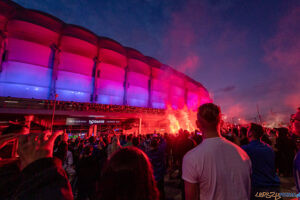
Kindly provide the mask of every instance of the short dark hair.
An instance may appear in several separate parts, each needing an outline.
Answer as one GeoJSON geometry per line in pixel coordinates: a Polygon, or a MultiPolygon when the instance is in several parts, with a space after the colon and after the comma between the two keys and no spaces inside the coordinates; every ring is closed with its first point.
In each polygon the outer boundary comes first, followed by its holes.
{"type": "Polygon", "coordinates": [[[132,134],[131,134],[127,136],[127,141],[128,141],[132,140],[133,136],[132,134]]]}
{"type": "Polygon", "coordinates": [[[243,127],[241,127],[240,132],[242,136],[247,136],[247,128],[243,127]]]}
{"type": "Polygon", "coordinates": [[[132,140],[132,142],[133,146],[138,147],[140,143],[140,141],[139,137],[134,137],[132,140]]]}
{"type": "Polygon", "coordinates": [[[157,138],[153,138],[151,141],[150,146],[153,148],[158,148],[158,139],[157,138]]]}
{"type": "Polygon", "coordinates": [[[278,133],[278,135],[280,138],[285,137],[287,137],[289,133],[287,128],[282,127],[277,129],[278,133]]]}
{"type": "Polygon", "coordinates": [[[263,135],[264,134],[264,130],[262,126],[258,124],[254,123],[251,123],[250,126],[250,130],[252,133],[253,137],[257,138],[255,139],[260,139],[263,135]]]}
{"type": "Polygon", "coordinates": [[[221,118],[221,111],[220,107],[212,103],[207,103],[202,105],[198,108],[198,112],[197,115],[198,119],[201,118],[202,118],[209,123],[218,124],[220,122],[221,118]]]}
{"type": "Polygon", "coordinates": [[[90,143],[95,143],[96,139],[94,136],[92,136],[88,139],[90,143]]]}

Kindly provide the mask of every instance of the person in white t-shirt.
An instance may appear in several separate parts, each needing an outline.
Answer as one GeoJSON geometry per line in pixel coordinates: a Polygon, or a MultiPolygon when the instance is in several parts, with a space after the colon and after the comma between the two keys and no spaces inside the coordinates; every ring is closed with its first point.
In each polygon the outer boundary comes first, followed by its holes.
{"type": "Polygon", "coordinates": [[[208,200],[246,200],[250,199],[251,185],[251,162],[245,151],[238,146],[222,137],[220,134],[220,130],[221,112],[219,107],[211,103],[207,103],[199,107],[196,122],[198,127],[202,132],[204,137],[204,141],[196,147],[188,152],[183,158],[182,177],[185,183],[185,200],[192,200],[201,199],[208,200]]]}

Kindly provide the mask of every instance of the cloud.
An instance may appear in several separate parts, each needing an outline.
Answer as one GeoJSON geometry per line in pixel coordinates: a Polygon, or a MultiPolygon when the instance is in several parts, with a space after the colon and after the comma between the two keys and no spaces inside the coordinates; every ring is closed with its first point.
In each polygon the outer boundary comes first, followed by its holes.
{"type": "Polygon", "coordinates": [[[202,1],[187,0],[179,8],[170,10],[169,19],[169,24],[167,24],[165,28],[166,30],[163,35],[162,42],[162,51],[164,55],[163,61],[174,67],[184,73],[189,72],[191,73],[200,67],[202,59],[200,54],[197,50],[197,46],[199,45],[199,38],[207,31],[206,22],[210,22],[209,17],[206,12],[205,6],[202,1]]]}
{"type": "Polygon", "coordinates": [[[178,64],[178,68],[177,68],[179,71],[187,73],[187,72],[191,73],[195,71],[195,70],[199,70],[200,66],[201,68],[201,62],[200,57],[199,55],[195,55],[193,52],[185,58],[182,62],[178,64]]]}
{"type": "Polygon", "coordinates": [[[232,85],[222,88],[219,89],[215,91],[218,93],[229,92],[230,92],[236,89],[236,86],[232,85]]]}
{"type": "Polygon", "coordinates": [[[300,76],[300,36],[299,38],[300,32],[299,24],[300,18],[300,6],[295,6],[290,8],[289,12],[283,17],[279,21],[276,34],[265,43],[264,47],[265,53],[264,60],[272,70],[276,71],[280,76],[277,76],[274,82],[278,82],[284,86],[281,90],[276,90],[278,91],[274,95],[275,98],[279,98],[285,105],[283,105],[287,108],[294,109],[300,105],[300,84],[299,80],[300,76]]]}

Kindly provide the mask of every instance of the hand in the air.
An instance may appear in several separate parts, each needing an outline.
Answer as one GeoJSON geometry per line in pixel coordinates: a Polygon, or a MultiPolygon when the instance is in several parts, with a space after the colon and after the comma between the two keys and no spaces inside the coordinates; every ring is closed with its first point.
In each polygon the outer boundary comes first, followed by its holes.
{"type": "Polygon", "coordinates": [[[54,142],[57,137],[63,133],[62,131],[57,131],[52,134],[48,131],[46,131],[40,134],[35,134],[23,135],[19,136],[18,155],[19,153],[21,164],[21,168],[23,169],[28,165],[33,162],[39,159],[44,158],[52,157],[53,153],[53,148],[54,142]]]}

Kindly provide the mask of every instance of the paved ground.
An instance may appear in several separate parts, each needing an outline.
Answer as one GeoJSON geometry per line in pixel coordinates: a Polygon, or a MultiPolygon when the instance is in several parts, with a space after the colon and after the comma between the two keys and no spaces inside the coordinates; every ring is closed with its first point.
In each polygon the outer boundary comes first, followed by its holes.
{"type": "Polygon", "coordinates": [[[178,177],[178,171],[175,171],[175,172],[171,174],[169,172],[169,174],[165,176],[165,188],[166,200],[181,200],[181,190],[180,179],[176,177],[178,177]]]}
{"type": "MultiPolygon", "coordinates": [[[[297,193],[295,185],[294,177],[280,177],[281,184],[280,191],[280,192],[289,193],[297,193]]],[[[290,200],[294,198],[292,198],[283,198],[283,200],[290,200]]]]}
{"type": "MultiPolygon", "coordinates": [[[[174,172],[174,173],[170,175],[168,174],[165,178],[165,186],[166,200],[179,200],[183,199],[181,197],[180,180],[175,176],[179,173],[178,172],[174,172]]],[[[293,177],[280,177],[281,184],[280,191],[280,192],[289,193],[296,193],[296,189],[294,179],[293,177]]],[[[294,198],[292,198],[283,198],[283,200],[290,200],[294,198]]]]}

